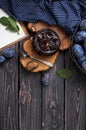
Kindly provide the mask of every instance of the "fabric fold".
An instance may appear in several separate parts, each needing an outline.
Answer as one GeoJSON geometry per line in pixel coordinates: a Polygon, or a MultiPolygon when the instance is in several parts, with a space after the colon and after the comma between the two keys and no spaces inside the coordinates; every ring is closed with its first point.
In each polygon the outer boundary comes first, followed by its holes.
{"type": "Polygon", "coordinates": [[[35,0],[0,0],[0,4],[1,8],[3,8],[8,14],[12,16],[18,20],[20,20],[28,22],[32,22],[43,21],[48,23],[52,25],[59,25],[63,27],[70,35],[72,34],[74,30],[76,25],[80,22],[81,18],[85,16],[86,14],[86,2],[85,0],[79,1],[81,0],[39,0],[41,1],[35,0]]]}

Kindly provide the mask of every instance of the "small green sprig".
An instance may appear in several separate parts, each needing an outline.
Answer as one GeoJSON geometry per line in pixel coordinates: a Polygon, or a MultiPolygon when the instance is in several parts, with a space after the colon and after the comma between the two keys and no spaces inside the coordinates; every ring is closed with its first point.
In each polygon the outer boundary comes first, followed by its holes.
{"type": "Polygon", "coordinates": [[[10,17],[1,17],[0,19],[0,23],[5,26],[6,26],[6,30],[8,30],[12,32],[17,32],[19,35],[19,26],[17,24],[15,19],[9,16],[10,17]]]}

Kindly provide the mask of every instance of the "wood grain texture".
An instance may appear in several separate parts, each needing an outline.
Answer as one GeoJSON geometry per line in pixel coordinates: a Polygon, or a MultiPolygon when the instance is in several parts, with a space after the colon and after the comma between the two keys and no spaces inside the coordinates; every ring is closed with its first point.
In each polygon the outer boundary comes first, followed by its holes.
{"type": "Polygon", "coordinates": [[[64,81],[61,79],[56,75],[56,71],[58,68],[62,68],[64,65],[64,59],[63,54],[60,54],[60,57],[58,59],[57,64],[55,64],[54,68],[50,70],[50,84],[49,86],[45,88],[44,86],[42,89],[42,102],[43,100],[42,105],[42,130],[63,130],[64,128],[64,81]]]}
{"type": "Polygon", "coordinates": [[[65,64],[66,68],[67,68],[73,71],[76,74],[71,78],[66,80],[65,83],[65,130],[85,130],[86,128],[86,75],[80,73],[79,69],[77,68],[71,60],[69,54],[68,56],[68,52],[67,51],[65,58],[65,64]]]}
{"type": "Polygon", "coordinates": [[[17,45],[12,47],[15,49],[15,57],[10,60],[1,66],[0,67],[0,130],[86,130],[86,75],[82,74],[79,70],[74,64],[70,58],[68,51],[66,53],[64,57],[64,52],[61,52],[59,58],[56,63],[54,67],[49,71],[50,79],[50,85],[46,87],[44,87],[41,83],[41,73],[33,73],[26,71],[19,63],[19,67],[18,64],[18,58],[17,49],[18,49],[17,45]],[[60,78],[56,75],[56,70],[57,70],[64,67],[69,69],[73,71],[75,75],[69,79],[64,80],[60,78]]]}
{"type": "MultiPolygon", "coordinates": [[[[17,51],[15,57],[5,63],[1,66],[0,67],[0,130],[18,130],[18,66],[17,68],[18,64],[17,57],[17,51]]],[[[14,45],[13,48],[17,50],[17,46],[15,47],[14,45]]]]}
{"type": "Polygon", "coordinates": [[[20,130],[41,130],[41,81],[40,83],[41,79],[41,73],[35,73],[35,74],[25,70],[20,64],[20,83],[19,98],[19,126],[20,130]]]}

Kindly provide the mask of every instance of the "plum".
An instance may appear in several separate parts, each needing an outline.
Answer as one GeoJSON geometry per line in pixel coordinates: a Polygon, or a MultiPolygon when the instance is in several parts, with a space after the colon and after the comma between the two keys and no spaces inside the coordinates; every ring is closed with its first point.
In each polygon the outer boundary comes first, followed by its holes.
{"type": "Polygon", "coordinates": [[[86,56],[84,55],[78,59],[79,63],[83,63],[81,62],[86,61],[86,56]]]}
{"type": "Polygon", "coordinates": [[[80,29],[82,30],[86,30],[86,19],[83,19],[80,24],[80,29]]]}
{"type": "Polygon", "coordinates": [[[86,38],[86,31],[78,31],[75,36],[74,38],[75,42],[79,43],[83,42],[86,38]]]}
{"type": "Polygon", "coordinates": [[[0,64],[4,62],[6,59],[4,56],[0,56],[0,64]]]}
{"type": "Polygon", "coordinates": [[[42,76],[41,81],[44,86],[48,86],[50,83],[50,71],[44,71],[46,72],[42,72],[42,76]]]}
{"type": "Polygon", "coordinates": [[[86,72],[86,61],[83,61],[81,65],[84,71],[86,72]]]}
{"type": "Polygon", "coordinates": [[[2,54],[3,56],[9,59],[10,57],[11,59],[14,55],[14,50],[13,50],[9,48],[8,48],[4,50],[3,49],[2,54]]]}
{"type": "Polygon", "coordinates": [[[78,44],[74,44],[72,48],[73,54],[74,52],[75,57],[80,58],[83,56],[84,56],[84,50],[82,46],[78,44]]]}

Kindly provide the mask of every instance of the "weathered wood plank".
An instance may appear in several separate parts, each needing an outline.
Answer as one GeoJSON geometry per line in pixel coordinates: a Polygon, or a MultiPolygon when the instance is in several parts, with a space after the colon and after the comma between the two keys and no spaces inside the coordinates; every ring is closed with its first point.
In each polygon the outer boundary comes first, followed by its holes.
{"type": "Polygon", "coordinates": [[[41,130],[41,81],[40,83],[41,79],[41,73],[33,73],[26,71],[20,64],[20,84],[19,99],[19,126],[20,130],[41,130]]]}
{"type": "MultiPolygon", "coordinates": [[[[17,55],[17,51],[15,57],[8,61],[4,64],[1,66],[0,67],[0,130],[18,130],[18,66],[17,68],[18,64],[17,57],[18,57],[17,55]]],[[[13,48],[17,50],[17,46],[15,47],[14,45],[13,48]]]]}
{"type": "Polygon", "coordinates": [[[65,130],[85,130],[86,128],[86,109],[85,111],[86,107],[86,75],[81,74],[80,72],[71,60],[69,55],[67,51],[65,58],[65,64],[66,68],[70,69],[71,70],[76,73],[72,78],[66,80],[65,83],[65,130]]]}
{"type": "Polygon", "coordinates": [[[64,83],[63,79],[59,78],[56,74],[56,70],[60,68],[63,68],[64,64],[64,57],[62,53],[61,53],[57,62],[57,64],[55,64],[54,68],[50,70],[50,85],[46,87],[43,87],[42,90],[42,102],[43,100],[42,105],[42,130],[63,130],[64,128],[64,83]]]}

